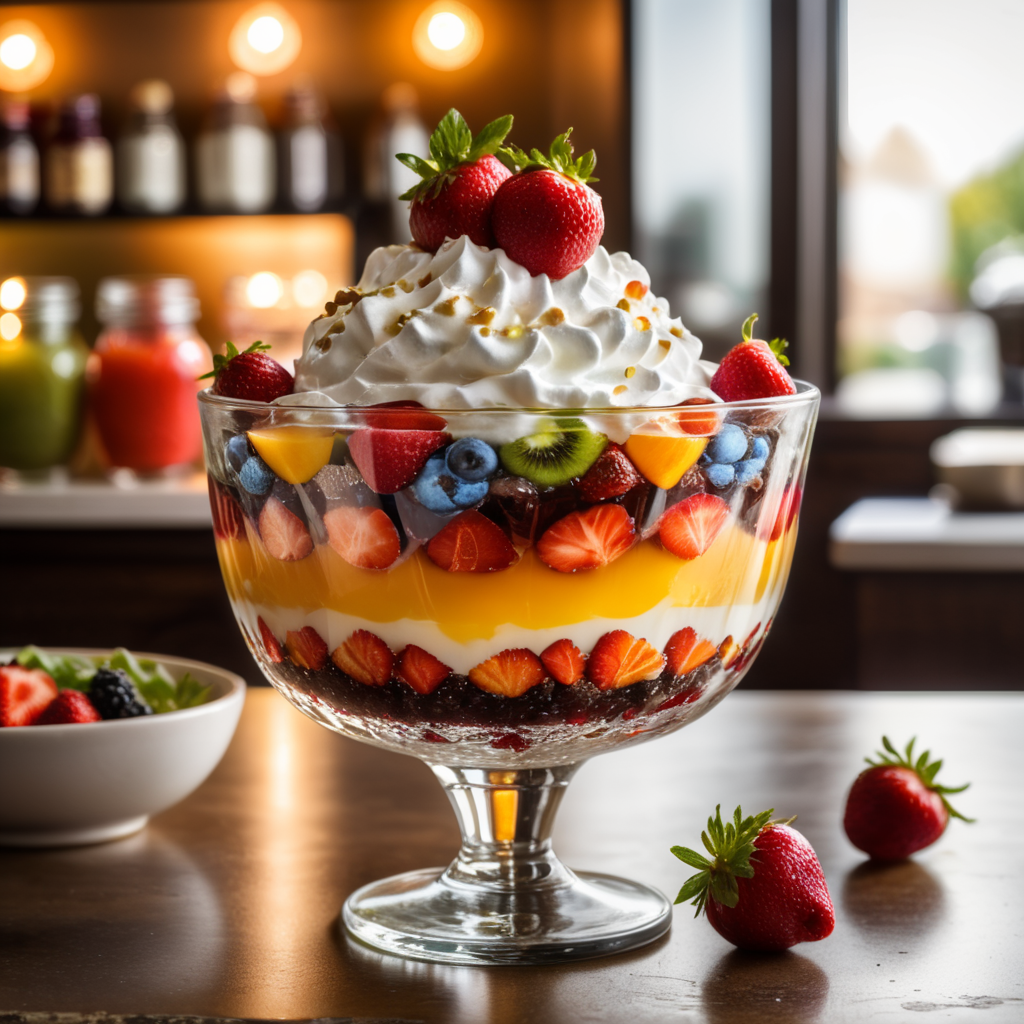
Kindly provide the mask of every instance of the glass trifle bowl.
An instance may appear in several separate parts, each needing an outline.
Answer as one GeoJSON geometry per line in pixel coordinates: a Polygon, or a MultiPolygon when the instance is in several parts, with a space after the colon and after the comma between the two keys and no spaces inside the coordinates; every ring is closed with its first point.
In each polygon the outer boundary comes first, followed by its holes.
{"type": "Polygon", "coordinates": [[[200,394],[217,552],[235,617],[262,672],[285,697],[309,717],[346,736],[419,758],[431,766],[453,804],[462,832],[462,848],[450,867],[416,871],[369,884],[348,897],[341,916],[351,935],[375,948],[414,958],[465,964],[541,962],[587,958],[641,946],[668,930],[672,905],[658,891],[626,879],[570,871],[553,853],[550,836],[559,801],[574,772],[587,758],[674,731],[706,713],[740,681],[767,635],[789,572],[818,391],[798,381],[796,394],[768,399],[659,408],[430,410],[407,403],[370,407],[263,404],[200,394]]]}

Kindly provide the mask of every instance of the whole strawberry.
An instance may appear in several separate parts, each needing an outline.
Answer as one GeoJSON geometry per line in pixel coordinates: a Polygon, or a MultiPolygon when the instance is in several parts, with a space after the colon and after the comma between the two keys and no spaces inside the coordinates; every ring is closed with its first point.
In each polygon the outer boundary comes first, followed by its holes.
{"type": "Polygon", "coordinates": [[[816,853],[804,837],[785,823],[771,821],[772,809],[744,819],[738,806],[731,822],[723,823],[719,806],[701,838],[712,860],[688,848],[672,847],[672,854],[699,871],[685,882],[674,902],[693,901],[697,917],[704,909],[711,924],[724,938],[743,950],[780,951],[799,943],[827,938],[835,926],[834,909],[816,853]]]}
{"type": "Polygon", "coordinates": [[[492,218],[495,240],[510,258],[536,276],[543,273],[553,280],[561,279],[581,267],[596,250],[604,231],[604,216],[600,196],[588,186],[596,161],[593,149],[574,161],[569,130],[552,141],[548,157],[535,148],[529,155],[517,147],[502,148],[499,155],[516,173],[502,184],[495,197],[492,218]]]}
{"type": "Polygon", "coordinates": [[[725,401],[739,401],[780,396],[796,393],[796,388],[786,368],[790,360],[782,353],[788,344],[784,339],[776,339],[769,343],[752,338],[752,328],[759,316],[752,314],[742,326],[743,342],[731,349],[722,360],[710,382],[711,389],[725,401]]]}
{"type": "Polygon", "coordinates": [[[935,778],[943,761],[929,762],[930,751],[926,751],[914,759],[914,739],[909,742],[904,755],[898,753],[888,738],[883,736],[882,741],[886,753],[878,752],[878,760],[865,759],[870,767],[864,770],[854,782],[848,797],[844,818],[844,828],[851,842],[874,859],[884,861],[903,859],[935,842],[943,833],[951,817],[972,821],[953,809],[946,799],[946,795],[961,792],[969,786],[948,787],[937,784],[935,778]]]}
{"type": "Polygon", "coordinates": [[[198,379],[214,378],[211,393],[221,396],[251,401],[268,402],[292,393],[294,382],[293,376],[278,363],[263,353],[271,347],[260,341],[256,341],[241,354],[229,340],[226,355],[214,354],[214,370],[198,379]]]}
{"type": "Polygon", "coordinates": [[[57,696],[35,721],[33,725],[76,724],[90,723],[101,721],[101,717],[87,695],[83,692],[72,689],[66,689],[59,692],[57,696]]]}
{"type": "Polygon", "coordinates": [[[435,252],[447,239],[467,235],[475,244],[490,247],[494,245],[491,223],[492,204],[499,185],[512,174],[494,155],[511,129],[513,118],[507,115],[488,124],[474,138],[463,116],[453,108],[443,118],[431,136],[429,160],[407,153],[398,154],[397,159],[421,176],[424,180],[401,195],[400,200],[411,200],[410,228],[413,239],[424,250],[435,252]]]}

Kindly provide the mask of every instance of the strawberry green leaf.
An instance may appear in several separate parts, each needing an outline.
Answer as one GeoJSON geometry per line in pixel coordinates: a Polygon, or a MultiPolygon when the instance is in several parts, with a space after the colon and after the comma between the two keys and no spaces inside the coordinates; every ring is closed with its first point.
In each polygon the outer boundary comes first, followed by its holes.
{"type": "Polygon", "coordinates": [[[494,155],[512,128],[513,120],[513,115],[505,115],[486,125],[472,141],[468,156],[468,162],[473,162],[487,155],[494,155]]]}
{"type": "Polygon", "coordinates": [[[395,158],[422,177],[431,177],[437,174],[439,169],[435,163],[427,161],[420,157],[413,154],[403,153],[398,153],[395,158]]]}
{"type": "Polygon", "coordinates": [[[692,867],[699,869],[705,869],[711,866],[710,862],[704,857],[695,851],[688,848],[677,846],[673,846],[671,851],[676,857],[692,867]]]}
{"type": "Polygon", "coordinates": [[[947,795],[963,792],[969,787],[969,783],[954,787],[950,787],[936,783],[935,778],[943,763],[942,759],[930,763],[930,749],[924,752],[915,759],[914,752],[916,738],[912,738],[902,754],[896,749],[887,736],[882,736],[882,745],[885,752],[876,752],[876,760],[865,758],[866,763],[872,767],[891,766],[904,768],[916,773],[926,787],[939,795],[949,815],[969,823],[976,821],[966,817],[952,807],[946,798],[947,795]]]}
{"type": "Polygon", "coordinates": [[[528,156],[521,148],[514,146],[504,147],[497,152],[498,157],[514,173],[542,169],[552,170],[582,184],[598,180],[592,173],[596,165],[596,155],[593,150],[574,160],[572,146],[569,140],[571,128],[555,138],[550,147],[549,154],[545,155],[534,147],[528,156]]]}
{"type": "Polygon", "coordinates": [[[753,326],[759,318],[758,313],[752,313],[744,322],[741,329],[741,334],[743,342],[748,342],[752,340],[753,332],[753,326]]]}
{"type": "Polygon", "coordinates": [[[787,356],[783,354],[789,343],[786,339],[776,338],[769,343],[769,347],[781,365],[788,366],[790,362],[787,356]]]}
{"type": "Polygon", "coordinates": [[[203,380],[211,377],[215,378],[232,360],[240,355],[271,350],[271,346],[263,341],[257,340],[250,345],[244,352],[240,353],[234,344],[230,340],[226,344],[226,353],[213,355],[214,369],[196,379],[203,380]]]}

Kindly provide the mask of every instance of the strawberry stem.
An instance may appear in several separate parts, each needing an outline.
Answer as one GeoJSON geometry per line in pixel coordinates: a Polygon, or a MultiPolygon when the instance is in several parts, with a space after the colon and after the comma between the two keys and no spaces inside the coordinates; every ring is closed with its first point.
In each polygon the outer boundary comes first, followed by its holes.
{"type": "Polygon", "coordinates": [[[514,173],[540,169],[553,170],[581,184],[599,180],[592,173],[596,165],[596,155],[593,149],[574,160],[572,147],[569,138],[573,129],[570,128],[553,140],[547,156],[534,147],[529,154],[517,146],[502,147],[497,154],[498,158],[514,173]]]}
{"type": "Polygon", "coordinates": [[[906,768],[916,773],[926,787],[939,795],[949,815],[972,824],[976,819],[968,818],[954,809],[946,799],[946,795],[963,792],[969,787],[969,783],[954,788],[935,783],[935,778],[943,763],[942,759],[930,763],[930,750],[926,750],[914,759],[914,747],[917,739],[912,737],[902,755],[893,745],[887,736],[883,735],[882,742],[885,752],[880,751],[876,752],[877,761],[865,757],[866,763],[872,767],[891,766],[906,768]]]}
{"type": "MultiPolygon", "coordinates": [[[[789,366],[790,360],[783,354],[789,343],[786,339],[776,338],[767,344],[773,354],[782,366],[789,366]]],[[[744,322],[741,329],[742,342],[747,343],[753,340],[753,328],[760,315],[756,313],[752,313],[744,322]]]]}
{"type": "Polygon", "coordinates": [[[196,379],[203,380],[209,378],[216,378],[219,374],[232,360],[240,355],[270,350],[271,346],[259,339],[250,345],[242,354],[230,340],[226,344],[226,354],[213,354],[214,369],[196,379]]]}

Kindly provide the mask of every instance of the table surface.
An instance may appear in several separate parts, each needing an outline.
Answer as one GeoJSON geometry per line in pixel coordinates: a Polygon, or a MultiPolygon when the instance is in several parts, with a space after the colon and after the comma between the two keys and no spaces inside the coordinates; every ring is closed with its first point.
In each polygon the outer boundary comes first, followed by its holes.
{"type": "Polygon", "coordinates": [[[132,838],[95,847],[48,851],[0,851],[0,1011],[96,1011],[284,1018],[357,1017],[443,1022],[731,1022],[855,1022],[927,1020],[996,1024],[1024,1019],[1024,872],[1019,868],[1024,816],[1018,749],[1024,721],[1024,694],[736,693],[707,717],[674,735],[595,759],[580,770],[565,799],[554,838],[560,853],[572,867],[630,875],[674,895],[689,870],[668,853],[671,844],[697,845],[704,821],[717,803],[791,815],[819,853],[836,907],[837,923],[832,937],[779,955],[738,954],[689,908],[678,907],[670,935],[643,949],[605,959],[554,967],[459,968],[406,961],[375,953],[346,939],[336,924],[340,903],[355,887],[387,874],[449,861],[457,847],[457,830],[445,796],[424,764],[331,734],[303,717],[272,690],[251,690],[238,732],[224,760],[201,789],[132,838]],[[844,839],[840,821],[846,790],[884,731],[899,742],[915,734],[947,759],[940,780],[974,783],[957,803],[977,824],[954,822],[939,843],[908,862],[874,868],[844,839]]]}

